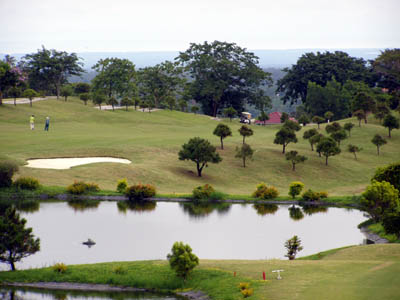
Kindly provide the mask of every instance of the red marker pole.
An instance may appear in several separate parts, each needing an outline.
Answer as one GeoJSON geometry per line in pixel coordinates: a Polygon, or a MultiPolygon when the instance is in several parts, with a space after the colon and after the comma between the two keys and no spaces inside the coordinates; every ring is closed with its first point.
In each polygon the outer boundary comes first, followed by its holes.
{"type": "Polygon", "coordinates": [[[236,272],[234,272],[234,277],[236,277],[236,272]]]}
{"type": "Polygon", "coordinates": [[[266,275],[264,271],[263,272],[263,280],[266,280],[266,275]]]}

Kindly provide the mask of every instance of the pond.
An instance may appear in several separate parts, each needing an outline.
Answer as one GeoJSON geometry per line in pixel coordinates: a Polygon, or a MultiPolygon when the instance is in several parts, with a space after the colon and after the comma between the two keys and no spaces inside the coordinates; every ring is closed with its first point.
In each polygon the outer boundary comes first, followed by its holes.
{"type": "Polygon", "coordinates": [[[82,291],[74,291],[52,290],[43,289],[23,288],[0,287],[0,298],[4,300],[89,300],[113,300],[111,299],[126,300],[138,299],[145,300],[173,300],[184,299],[180,297],[162,295],[144,292],[102,292],[92,291],[88,292],[82,291]]]}
{"type": "MultiPolygon", "coordinates": [[[[27,226],[32,227],[34,235],[41,239],[41,251],[24,259],[21,263],[17,263],[17,268],[43,267],[59,262],[67,264],[77,264],[103,262],[165,259],[175,241],[182,241],[191,245],[194,253],[201,259],[256,259],[285,258],[284,242],[295,234],[301,238],[304,249],[298,256],[303,256],[338,247],[363,243],[364,236],[356,226],[367,219],[360,210],[353,209],[318,207],[303,207],[287,205],[219,204],[196,205],[189,203],[148,202],[143,204],[128,205],[124,202],[101,202],[79,201],[74,203],[62,202],[42,202],[39,207],[28,207],[21,214],[27,221],[27,226]],[[90,247],[81,243],[90,238],[97,244],[90,247]]],[[[8,267],[3,263],[1,269],[8,267]]]]}

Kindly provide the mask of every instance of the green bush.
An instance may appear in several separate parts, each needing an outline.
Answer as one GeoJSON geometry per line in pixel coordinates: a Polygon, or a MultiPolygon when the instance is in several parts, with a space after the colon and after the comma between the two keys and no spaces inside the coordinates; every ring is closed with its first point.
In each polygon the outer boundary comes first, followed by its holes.
{"type": "Polygon", "coordinates": [[[168,254],[167,257],[171,268],[176,272],[177,276],[181,277],[186,279],[190,272],[199,264],[199,260],[197,256],[193,253],[191,248],[187,243],[186,245],[181,242],[175,242],[171,250],[172,253],[168,254]]]}
{"type": "Polygon", "coordinates": [[[251,288],[249,289],[247,289],[241,290],[241,292],[244,298],[245,298],[249,297],[253,295],[253,289],[251,288]]]}
{"type": "Polygon", "coordinates": [[[30,177],[21,177],[17,179],[13,184],[17,189],[32,190],[36,190],[38,189],[40,185],[38,180],[34,178],[30,177]]]}
{"type": "Polygon", "coordinates": [[[261,199],[271,199],[275,198],[279,196],[279,192],[278,191],[275,187],[271,186],[272,187],[267,187],[265,183],[261,183],[257,185],[256,190],[252,195],[252,197],[258,198],[261,199]]]}
{"type": "Polygon", "coordinates": [[[147,184],[146,185],[139,183],[139,184],[128,187],[125,192],[125,195],[128,196],[129,200],[137,200],[135,201],[146,199],[144,198],[149,198],[154,197],[156,193],[156,189],[153,185],[147,184]]]}
{"type": "Polygon", "coordinates": [[[117,192],[121,193],[125,193],[126,190],[128,186],[127,179],[125,178],[123,179],[118,180],[117,185],[117,192]]]}
{"type": "Polygon", "coordinates": [[[398,162],[389,165],[385,167],[379,168],[376,171],[374,176],[371,181],[375,180],[380,182],[384,181],[388,182],[393,185],[396,189],[400,191],[400,162],[398,162]]]}
{"type": "Polygon", "coordinates": [[[67,193],[73,194],[75,195],[79,195],[91,192],[96,192],[100,191],[100,189],[98,185],[94,183],[86,183],[82,181],[75,181],[74,183],[67,187],[67,193]]]}
{"type": "Polygon", "coordinates": [[[307,201],[312,202],[321,200],[322,198],[326,198],[328,197],[328,193],[326,192],[314,192],[313,190],[309,189],[303,193],[302,196],[302,201],[307,201]]]}
{"type": "Polygon", "coordinates": [[[126,273],[126,269],[122,266],[114,266],[112,269],[112,271],[113,273],[121,275],[126,273]]]}
{"type": "Polygon", "coordinates": [[[208,184],[203,185],[205,186],[199,186],[194,189],[193,189],[192,193],[193,199],[200,200],[210,199],[211,196],[214,192],[215,194],[215,189],[210,185],[208,184]]]}
{"type": "Polygon", "coordinates": [[[10,187],[12,184],[12,176],[13,178],[14,173],[18,171],[18,166],[15,162],[7,160],[3,160],[5,161],[0,161],[0,188],[3,187],[10,187]]]}
{"type": "Polygon", "coordinates": [[[52,267],[55,272],[63,274],[64,273],[67,271],[67,266],[63,263],[56,263],[56,264],[52,266],[52,267]]]}
{"type": "Polygon", "coordinates": [[[300,194],[304,187],[304,184],[301,182],[292,182],[289,187],[289,193],[288,193],[293,199],[298,195],[300,194]]]}

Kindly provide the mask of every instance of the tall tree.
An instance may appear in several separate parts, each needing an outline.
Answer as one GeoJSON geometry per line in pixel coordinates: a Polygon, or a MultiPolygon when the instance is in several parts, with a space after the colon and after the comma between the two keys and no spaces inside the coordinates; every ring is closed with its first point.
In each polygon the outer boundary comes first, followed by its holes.
{"type": "Polygon", "coordinates": [[[312,118],[312,122],[317,123],[318,127],[319,130],[320,128],[320,124],[324,122],[325,120],[325,119],[319,116],[315,116],[312,118]]]}
{"type": "Polygon", "coordinates": [[[126,96],[121,100],[121,105],[125,106],[126,107],[126,111],[128,111],[128,106],[132,106],[134,104],[134,100],[133,99],[126,96]]]}
{"type": "Polygon", "coordinates": [[[19,79],[19,75],[17,71],[10,63],[6,61],[0,60],[0,105],[2,105],[3,93],[9,89],[9,88],[14,87],[17,85],[19,79]]]}
{"type": "Polygon", "coordinates": [[[107,58],[105,59],[101,59],[92,67],[97,73],[96,77],[92,81],[92,90],[95,92],[101,92],[109,98],[113,96],[117,98],[125,96],[133,96],[137,91],[135,66],[132,62],[126,59],[112,58],[107,58]]]}
{"type": "Polygon", "coordinates": [[[12,271],[16,270],[15,263],[26,257],[35,253],[40,250],[40,240],[32,235],[32,228],[25,228],[26,220],[20,217],[20,216],[16,211],[14,207],[9,207],[5,212],[4,216],[0,216],[0,261],[7,263],[10,265],[12,271]]]}
{"type": "Polygon", "coordinates": [[[361,110],[364,112],[364,122],[366,125],[367,121],[367,118],[368,114],[374,111],[376,107],[376,105],[375,101],[372,97],[372,96],[363,92],[359,92],[361,93],[356,94],[352,102],[352,111],[356,111],[361,110]]]}
{"type": "Polygon", "coordinates": [[[292,164],[292,170],[295,171],[295,165],[299,163],[303,162],[307,160],[307,157],[302,155],[299,155],[297,151],[289,151],[289,152],[285,154],[286,160],[290,161],[292,164]]]}
{"type": "Polygon", "coordinates": [[[38,90],[48,90],[48,84],[53,86],[56,92],[57,98],[58,99],[60,95],[62,85],[68,82],[68,78],[72,75],[80,76],[84,71],[82,67],[83,63],[79,61],[76,53],[68,53],[64,51],[58,51],[54,49],[49,50],[42,46],[42,49],[36,53],[28,54],[23,57],[23,64],[29,75],[29,83],[32,88],[36,88],[38,90]]]}
{"type": "Polygon", "coordinates": [[[73,90],[72,86],[68,85],[66,85],[62,87],[60,92],[60,96],[64,97],[64,99],[66,102],[68,97],[73,95],[73,90]]]}
{"type": "Polygon", "coordinates": [[[356,117],[357,118],[359,123],[359,127],[361,127],[361,121],[366,118],[366,112],[365,114],[364,110],[360,109],[361,110],[354,111],[352,115],[356,117]]]}
{"type": "Polygon", "coordinates": [[[326,138],[326,137],[321,139],[317,146],[317,152],[321,153],[326,158],[325,163],[327,166],[328,164],[328,159],[331,155],[332,156],[339,154],[341,151],[336,142],[336,141],[331,138],[326,138]]]}
{"type": "Polygon", "coordinates": [[[250,145],[246,144],[242,144],[240,148],[238,147],[236,147],[236,152],[235,157],[238,158],[242,159],[244,169],[246,166],[246,159],[249,158],[251,159],[253,155],[254,152],[250,145]]]}
{"type": "Polygon", "coordinates": [[[346,131],[343,129],[336,131],[331,134],[331,136],[338,144],[340,148],[340,145],[341,141],[346,139],[347,137],[346,131]]]}
{"type": "Polygon", "coordinates": [[[229,108],[225,108],[223,111],[224,116],[229,118],[231,123],[232,119],[233,118],[237,115],[237,111],[232,107],[228,107],[229,108]]]}
{"type": "Polygon", "coordinates": [[[239,131],[240,135],[244,136],[243,137],[243,144],[245,144],[245,138],[249,136],[252,136],[254,134],[253,130],[246,125],[242,125],[238,131],[239,131]]]}
{"type": "Polygon", "coordinates": [[[190,160],[196,163],[197,171],[199,177],[201,177],[203,168],[209,163],[218,163],[223,160],[216,151],[215,147],[211,145],[209,141],[198,137],[196,137],[189,140],[187,144],[182,145],[182,149],[178,152],[179,160],[190,160]]]}
{"type": "Polygon", "coordinates": [[[303,55],[298,59],[297,63],[290,68],[283,69],[287,74],[277,82],[277,92],[284,94],[283,99],[284,103],[289,102],[292,104],[300,100],[304,103],[307,103],[307,88],[309,82],[313,82],[318,85],[325,87],[327,82],[335,78],[336,81],[343,85],[347,80],[360,81],[364,81],[374,85],[373,78],[365,60],[349,56],[347,53],[339,51],[331,52],[328,51],[323,53],[319,52],[315,53],[310,52],[303,55]]]}
{"type": "Polygon", "coordinates": [[[312,137],[317,134],[318,134],[318,131],[314,128],[307,130],[303,133],[303,139],[304,139],[308,140],[311,146],[311,151],[314,151],[313,147],[314,143],[311,142],[311,137],[312,137]]]}
{"type": "Polygon", "coordinates": [[[380,76],[378,84],[381,87],[389,89],[389,91],[398,90],[400,89],[400,47],[395,49],[387,49],[380,54],[373,62],[372,65],[375,72],[380,76]]]}
{"type": "Polygon", "coordinates": [[[264,111],[265,110],[261,110],[261,112],[257,119],[258,120],[262,122],[263,122],[263,126],[265,126],[266,121],[270,120],[269,119],[268,113],[267,115],[264,111]]]}
{"type": "Polygon", "coordinates": [[[399,129],[400,126],[399,121],[396,117],[390,114],[386,116],[383,121],[383,126],[387,128],[388,128],[389,136],[390,139],[391,137],[391,131],[394,129],[399,129]]]}
{"type": "Polygon", "coordinates": [[[279,144],[283,146],[282,153],[285,154],[285,151],[287,146],[290,142],[297,143],[297,138],[295,132],[287,127],[283,126],[276,134],[274,141],[275,144],[279,144]]]}
{"type": "Polygon", "coordinates": [[[377,134],[376,134],[371,141],[377,148],[377,153],[379,156],[380,152],[380,147],[386,144],[387,142],[381,135],[377,134]]]}
{"type": "Polygon", "coordinates": [[[192,43],[188,49],[177,57],[178,61],[185,66],[185,70],[190,74],[193,80],[190,84],[190,93],[195,101],[201,104],[204,112],[215,117],[219,109],[223,107],[232,107],[239,111],[243,110],[245,102],[253,104],[257,97],[252,97],[258,93],[261,85],[270,85],[272,81],[270,74],[263,71],[258,65],[258,57],[233,43],[215,41],[211,43],[205,42],[201,44],[192,43]]]}
{"type": "Polygon", "coordinates": [[[354,154],[355,159],[357,160],[357,158],[356,153],[361,151],[362,149],[362,148],[352,144],[349,144],[348,146],[348,150],[349,152],[354,154]]]}
{"type": "Polygon", "coordinates": [[[179,92],[182,92],[186,80],[181,76],[182,72],[182,68],[178,66],[178,63],[173,63],[169,61],[166,61],[151,67],[147,67],[139,70],[138,74],[140,94],[145,98],[151,98],[154,102],[156,108],[160,107],[160,104],[167,102],[167,97],[177,97],[179,92]]]}
{"type": "Polygon", "coordinates": [[[223,124],[218,124],[216,128],[214,130],[213,134],[220,137],[221,147],[221,149],[224,149],[223,144],[223,139],[224,139],[229,136],[232,136],[232,134],[231,130],[227,125],[223,124]]]}
{"type": "Polygon", "coordinates": [[[344,130],[348,131],[349,137],[351,136],[351,131],[354,126],[354,124],[350,122],[346,123],[345,123],[343,127],[344,130]]]}
{"type": "Polygon", "coordinates": [[[30,107],[32,107],[32,102],[34,98],[39,96],[39,95],[35,90],[31,89],[27,89],[23,92],[22,96],[29,99],[30,103],[30,107]]]}

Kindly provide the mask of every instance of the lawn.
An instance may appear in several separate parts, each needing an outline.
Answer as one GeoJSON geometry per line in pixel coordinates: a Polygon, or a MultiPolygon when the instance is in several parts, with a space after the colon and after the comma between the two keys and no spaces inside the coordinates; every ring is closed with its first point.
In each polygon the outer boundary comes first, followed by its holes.
{"type": "MultiPolygon", "coordinates": [[[[243,168],[240,160],[235,157],[235,148],[241,145],[242,138],[237,131],[241,125],[236,121],[222,121],[232,128],[233,136],[225,139],[224,150],[218,150],[224,160],[219,165],[209,164],[203,172],[203,178],[197,177],[194,163],[178,160],[178,153],[182,144],[197,136],[207,139],[219,148],[219,138],[211,134],[218,123],[207,116],[166,110],[146,113],[132,110],[100,111],[89,104],[85,106],[82,101],[70,97],[67,102],[53,99],[33,103],[32,109],[28,104],[16,105],[4,105],[0,107],[0,159],[11,158],[22,164],[29,158],[35,158],[89,156],[110,156],[127,158],[133,162],[129,165],[110,163],[102,163],[79,166],[68,170],[34,169],[21,167],[17,176],[31,176],[40,180],[41,184],[48,186],[67,186],[75,180],[81,180],[98,183],[101,189],[114,190],[118,179],[127,178],[129,184],[140,182],[155,184],[159,193],[169,194],[180,193],[190,193],[195,186],[208,183],[224,193],[248,195],[252,193],[259,182],[265,182],[278,188],[283,196],[287,194],[289,184],[293,181],[303,181],[308,189],[328,191],[330,195],[353,195],[361,193],[370,180],[376,168],[399,160],[400,134],[399,130],[394,130],[388,144],[382,147],[380,157],[376,153],[376,148],[370,141],[376,132],[387,137],[387,130],[371,118],[369,124],[354,127],[351,138],[342,142],[342,153],[329,159],[329,166],[324,166],[324,159],[319,158],[317,153],[311,151],[308,142],[302,139],[303,132],[314,125],[309,125],[296,134],[299,140],[298,144],[289,144],[288,151],[295,150],[309,158],[306,162],[297,166],[295,173],[291,169],[291,165],[285,159],[280,145],[273,144],[274,137],[279,126],[252,126],[254,135],[245,139],[255,151],[254,160],[247,163],[248,167],[243,168]],[[346,149],[349,142],[362,147],[357,160],[346,149]],[[36,128],[33,132],[29,128],[29,117],[32,113],[36,118],[36,128]],[[45,116],[50,116],[50,132],[43,131],[45,116]]],[[[340,123],[351,121],[358,125],[357,120],[348,119],[340,123]]],[[[322,125],[321,132],[325,133],[322,125]]]]}
{"type": "Polygon", "coordinates": [[[23,282],[52,281],[90,283],[104,283],[137,287],[154,288],[161,290],[178,290],[187,289],[200,290],[210,295],[212,299],[242,299],[238,289],[239,282],[249,282],[254,289],[254,295],[249,299],[260,300],[291,300],[326,299],[357,300],[370,299],[391,300],[400,298],[400,280],[398,275],[400,271],[400,244],[387,244],[385,245],[373,245],[357,246],[328,251],[320,255],[321,260],[315,260],[315,256],[305,259],[292,261],[284,260],[200,260],[200,265],[193,273],[188,281],[184,282],[176,277],[169,268],[166,261],[123,262],[103,263],[99,264],[70,266],[65,274],[58,274],[50,268],[12,272],[0,272],[0,282],[5,281],[12,282],[16,281],[23,282]],[[282,280],[277,280],[276,275],[272,270],[283,269],[282,280]],[[262,272],[266,272],[267,280],[262,281],[262,272]]]}

